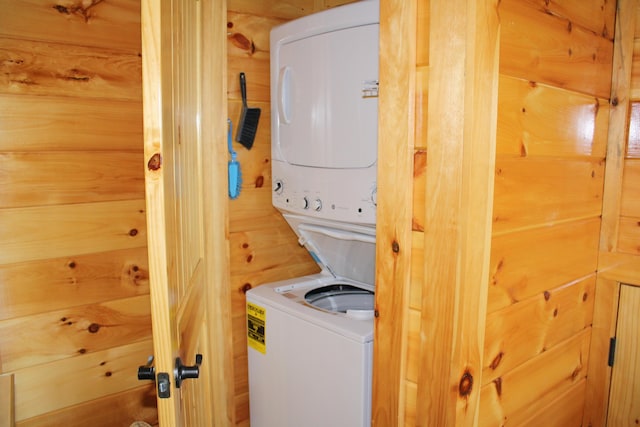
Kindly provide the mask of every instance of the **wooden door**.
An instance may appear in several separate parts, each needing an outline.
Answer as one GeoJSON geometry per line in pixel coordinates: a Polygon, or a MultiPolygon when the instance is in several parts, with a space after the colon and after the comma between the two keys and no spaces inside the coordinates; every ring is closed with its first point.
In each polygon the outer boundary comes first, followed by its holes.
{"type": "Polygon", "coordinates": [[[608,418],[607,425],[612,427],[637,425],[640,418],[640,337],[637,332],[640,328],[640,287],[625,285],[621,284],[616,332],[616,340],[615,357],[613,366],[609,399],[608,418]]]}
{"type": "Polygon", "coordinates": [[[169,397],[157,396],[160,426],[221,426],[231,424],[232,386],[231,348],[228,284],[229,271],[228,264],[226,176],[226,3],[222,0],[142,0],[142,11],[144,131],[148,242],[156,383],[161,384],[161,374],[169,374],[169,397]],[[197,353],[203,356],[198,379],[187,379],[178,387],[174,367],[179,356],[185,365],[195,366],[197,353]]]}

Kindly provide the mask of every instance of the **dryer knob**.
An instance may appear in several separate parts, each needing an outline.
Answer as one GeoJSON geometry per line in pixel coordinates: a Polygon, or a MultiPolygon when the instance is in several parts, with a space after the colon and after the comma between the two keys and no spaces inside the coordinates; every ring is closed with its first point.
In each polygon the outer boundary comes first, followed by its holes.
{"type": "Polygon", "coordinates": [[[322,208],[322,201],[319,199],[315,199],[312,206],[313,210],[318,211],[320,211],[322,208]]]}
{"type": "Polygon", "coordinates": [[[300,207],[305,210],[309,208],[309,202],[307,197],[303,197],[303,199],[301,201],[300,207]]]}

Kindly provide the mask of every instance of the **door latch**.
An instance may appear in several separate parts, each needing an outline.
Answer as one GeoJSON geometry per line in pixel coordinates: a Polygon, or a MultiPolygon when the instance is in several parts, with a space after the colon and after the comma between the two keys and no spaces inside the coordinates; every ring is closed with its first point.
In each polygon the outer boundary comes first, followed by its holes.
{"type": "MultiPolygon", "coordinates": [[[[157,384],[158,398],[169,398],[171,394],[170,391],[170,377],[168,373],[164,372],[157,373],[157,379],[156,376],[155,368],[152,364],[154,359],[151,355],[146,364],[138,367],[138,380],[155,380],[157,384]]],[[[180,388],[183,380],[191,378],[195,379],[199,377],[199,368],[204,357],[200,354],[196,354],[195,365],[191,366],[183,365],[180,357],[176,357],[175,364],[174,375],[177,389],[180,388]]]]}
{"type": "Polygon", "coordinates": [[[175,375],[176,387],[180,388],[183,380],[191,378],[196,379],[199,377],[199,368],[202,362],[203,358],[202,354],[196,354],[195,365],[191,366],[186,366],[182,364],[180,357],[176,357],[175,368],[175,375]]]}
{"type": "Polygon", "coordinates": [[[156,376],[155,368],[156,367],[152,366],[154,358],[153,356],[149,356],[146,364],[138,367],[138,380],[149,380],[156,381],[157,385],[158,395],[161,398],[170,398],[170,379],[168,374],[163,372],[158,373],[156,380],[156,376]]]}
{"type": "Polygon", "coordinates": [[[138,380],[155,380],[155,367],[152,366],[154,358],[153,356],[149,356],[147,363],[143,366],[138,366],[138,380]]]}

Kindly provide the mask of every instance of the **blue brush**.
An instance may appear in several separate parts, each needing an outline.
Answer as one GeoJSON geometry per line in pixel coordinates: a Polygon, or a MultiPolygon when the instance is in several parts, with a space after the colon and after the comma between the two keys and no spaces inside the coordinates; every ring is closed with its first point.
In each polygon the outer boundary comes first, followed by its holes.
{"type": "Polygon", "coordinates": [[[229,187],[228,192],[230,199],[235,199],[239,196],[240,192],[241,184],[242,180],[241,175],[240,166],[236,159],[237,153],[233,150],[232,143],[232,121],[228,118],[228,150],[230,154],[231,158],[228,164],[228,181],[229,187]]]}

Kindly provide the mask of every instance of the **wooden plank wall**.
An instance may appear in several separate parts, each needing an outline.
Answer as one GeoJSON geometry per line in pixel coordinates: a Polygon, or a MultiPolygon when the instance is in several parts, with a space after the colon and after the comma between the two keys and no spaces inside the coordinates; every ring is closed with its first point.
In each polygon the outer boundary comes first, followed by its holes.
{"type": "Polygon", "coordinates": [[[479,425],[580,425],[582,420],[593,313],[608,125],[615,12],[615,2],[562,2],[530,0],[503,0],[499,6],[501,25],[500,75],[491,268],[488,299],[479,425]]]}
{"type": "Polygon", "coordinates": [[[262,109],[256,139],[250,151],[234,141],[234,148],[237,152],[242,174],[242,184],[239,198],[229,201],[230,224],[231,284],[233,327],[236,425],[249,425],[248,369],[247,364],[245,307],[244,292],[262,284],[317,272],[318,268],[304,249],[298,245],[296,236],[281,216],[271,205],[271,181],[269,35],[271,28],[290,20],[332,7],[352,2],[354,0],[271,0],[258,2],[250,0],[228,0],[228,111],[234,125],[234,138],[242,106],[238,76],[241,71],[246,74],[248,105],[262,109]]]}
{"type": "Polygon", "coordinates": [[[64,1],[0,0],[0,127],[0,183],[0,373],[13,373],[15,380],[15,417],[18,426],[102,426],[127,425],[136,420],[157,421],[154,386],[137,381],[136,369],[152,354],[146,239],[143,165],[139,2],[132,0],[75,2],[64,1]]]}
{"type": "MultiPolygon", "coordinates": [[[[617,248],[618,252],[631,255],[640,258],[640,198],[640,146],[640,26],[637,22],[640,18],[640,8],[636,6],[636,12],[635,35],[633,45],[633,52],[629,93],[629,104],[627,114],[629,126],[622,168],[623,172],[622,179],[619,223],[617,248]]],[[[634,283],[640,284],[640,280],[634,283]]]]}
{"type": "MultiPolygon", "coordinates": [[[[500,19],[500,63],[491,256],[486,321],[484,345],[482,375],[475,375],[481,389],[477,425],[581,425],[584,405],[594,304],[608,127],[615,10],[615,2],[562,2],[535,0],[504,0],[497,2],[500,19]]],[[[431,21],[434,1],[417,1],[415,100],[415,110],[410,112],[415,122],[413,184],[413,232],[408,327],[399,331],[406,334],[405,386],[399,398],[405,412],[397,415],[398,425],[438,425],[434,418],[447,415],[438,411],[420,390],[431,387],[422,364],[427,353],[442,351],[441,343],[425,343],[420,318],[436,323],[442,319],[433,312],[425,312],[424,295],[433,286],[446,286],[425,279],[425,252],[430,241],[422,235],[429,226],[424,219],[432,208],[428,174],[434,163],[425,136],[432,125],[426,121],[430,107],[428,103],[429,50],[437,48],[425,33],[431,21]]]]}
{"type": "MultiPolygon", "coordinates": [[[[596,297],[584,418],[583,425],[600,426],[606,425],[612,370],[608,365],[610,337],[616,336],[616,324],[630,321],[626,319],[618,319],[618,306],[626,304],[620,291],[622,283],[640,286],[640,250],[638,246],[638,226],[640,218],[640,194],[637,186],[640,157],[638,139],[640,124],[638,113],[640,108],[640,4],[637,0],[619,0],[616,28],[616,44],[613,67],[612,102],[610,121],[609,144],[605,179],[602,227],[598,268],[596,297]]],[[[621,364],[614,364],[613,370],[621,369],[621,364]]],[[[617,399],[615,403],[620,404],[625,400],[617,399]]]]}

